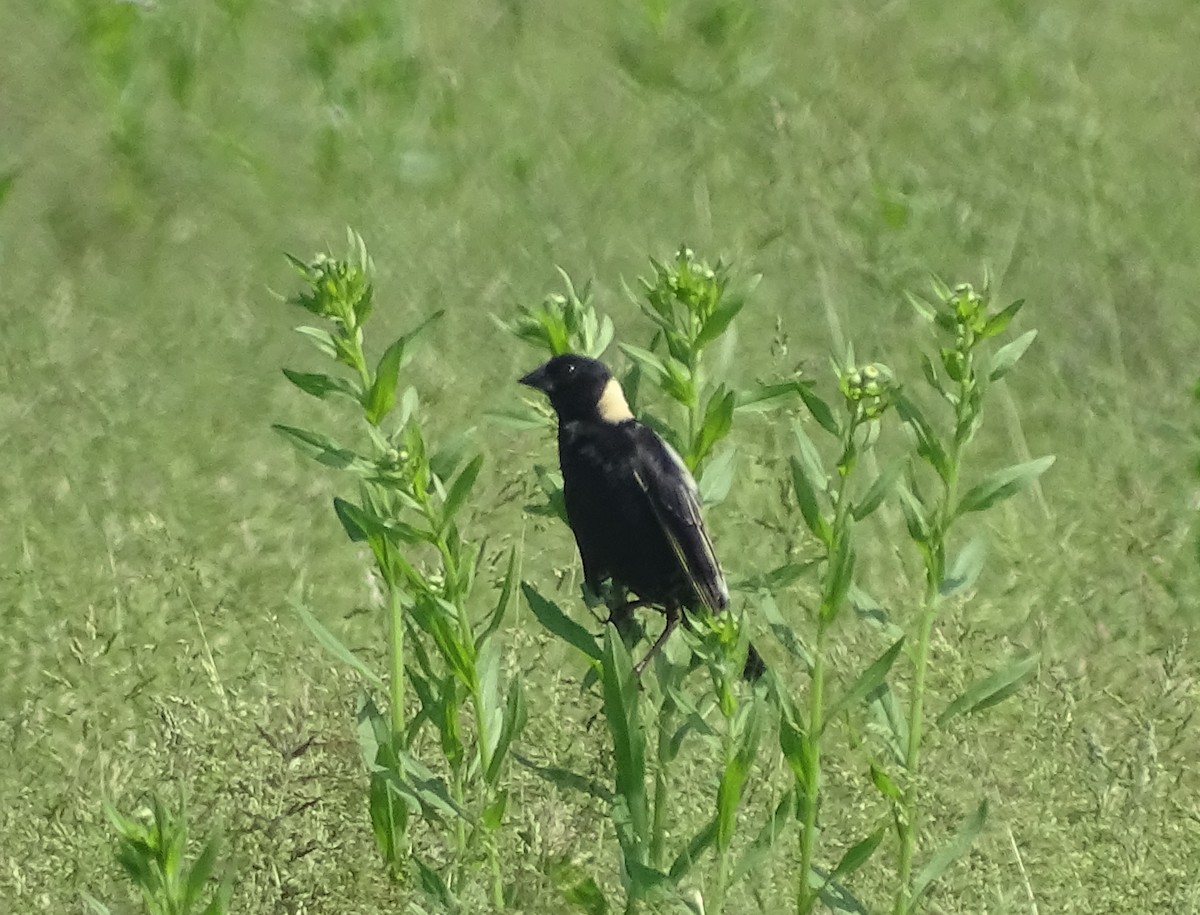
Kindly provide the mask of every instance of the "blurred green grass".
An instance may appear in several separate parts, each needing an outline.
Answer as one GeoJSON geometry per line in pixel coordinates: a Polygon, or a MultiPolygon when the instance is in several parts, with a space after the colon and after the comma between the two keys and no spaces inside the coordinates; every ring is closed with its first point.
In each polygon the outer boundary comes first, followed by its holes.
{"type": "MultiPolygon", "coordinates": [[[[420,9],[379,2],[285,5],[246,0],[200,5],[18,0],[0,7],[0,33],[17,37],[0,57],[0,174],[14,174],[0,211],[3,503],[0,656],[0,895],[21,912],[71,909],[79,886],[113,888],[99,797],[166,780],[188,786],[194,812],[210,808],[235,818],[247,911],[373,911],[394,897],[374,870],[350,744],[352,689],[286,608],[285,594],[303,568],[314,608],[369,654],[377,649],[363,572],[327,507],[338,481],[316,475],[268,432],[268,423],[314,417],[277,371],[306,357],[272,291],[290,288],[282,249],[302,254],[340,240],[348,222],[362,231],[379,266],[380,322],[398,330],[438,306],[449,310],[411,371],[442,430],[477,422],[489,461],[474,530],[527,541],[527,577],[575,568],[569,537],[522,515],[532,455],[550,461],[550,443],[490,426],[482,413],[511,402],[529,358],[486,319],[557,286],[555,263],[596,285],[625,339],[645,332],[619,285],[682,241],[765,277],[739,325],[738,371],[746,380],[803,365],[822,378],[827,351],[851,337],[861,355],[912,368],[901,353],[914,324],[900,293],[932,272],[974,280],[987,262],[1041,333],[982,444],[984,454],[1057,452],[1044,506],[1025,498],[1002,513],[978,599],[946,623],[940,688],[951,691],[965,661],[986,666],[1008,643],[1039,643],[1053,660],[1021,701],[933,748],[949,826],[982,787],[1000,797],[985,843],[937,894],[946,912],[1030,911],[1006,831],[1010,827],[1041,911],[1197,911],[1190,863],[1200,851],[1194,736],[1196,582],[1184,536],[1190,509],[1188,393],[1200,350],[1200,184],[1200,70],[1193,61],[1200,25],[1192,4],[858,3],[815,9],[785,2],[507,3],[420,9]],[[255,729],[318,737],[322,749],[289,766],[255,729]],[[323,803],[285,816],[299,798],[323,803]]],[[[751,424],[739,434],[763,455],[713,520],[721,551],[751,570],[776,563],[784,544],[762,522],[784,524],[772,478],[785,439],[751,424]]],[[[539,864],[593,853],[600,824],[531,777],[517,823],[533,851],[512,865],[532,911],[554,911],[539,864]]],[[[576,728],[553,725],[591,714],[531,627],[514,635],[543,702],[533,706],[525,748],[539,759],[602,773],[576,728]]],[[[882,544],[880,598],[897,603],[896,560],[882,544]]]]}

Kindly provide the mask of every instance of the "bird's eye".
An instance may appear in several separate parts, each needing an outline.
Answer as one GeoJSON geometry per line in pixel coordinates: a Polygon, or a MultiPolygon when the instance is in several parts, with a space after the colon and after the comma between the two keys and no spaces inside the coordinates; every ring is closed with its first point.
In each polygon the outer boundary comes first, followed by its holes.
{"type": "Polygon", "coordinates": [[[566,374],[570,375],[575,373],[577,366],[573,363],[568,363],[566,367],[566,374]]]}

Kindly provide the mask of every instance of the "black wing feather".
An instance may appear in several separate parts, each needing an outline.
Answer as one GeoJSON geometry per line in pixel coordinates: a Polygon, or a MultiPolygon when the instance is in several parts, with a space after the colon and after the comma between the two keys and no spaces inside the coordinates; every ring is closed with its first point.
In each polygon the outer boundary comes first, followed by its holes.
{"type": "Polygon", "coordinates": [[[678,454],[652,430],[639,424],[635,424],[638,452],[643,465],[635,471],[635,477],[685,574],[700,600],[713,611],[720,611],[727,606],[729,597],[726,584],[703,520],[695,481],[678,454]]]}

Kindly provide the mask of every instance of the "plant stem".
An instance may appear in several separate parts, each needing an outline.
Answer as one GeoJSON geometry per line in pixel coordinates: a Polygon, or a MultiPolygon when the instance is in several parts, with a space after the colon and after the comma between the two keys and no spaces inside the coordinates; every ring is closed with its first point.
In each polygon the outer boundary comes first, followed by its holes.
{"type": "MultiPolygon", "coordinates": [[[[717,884],[712,900],[713,912],[718,915],[723,912],[730,871],[730,843],[726,842],[717,849],[718,864],[717,884]]],[[[723,741],[723,765],[722,772],[728,772],[737,754],[737,743],[734,731],[734,724],[737,717],[736,708],[733,708],[726,719],[723,741]]]]}
{"type": "Polygon", "coordinates": [[[654,803],[650,848],[650,861],[653,867],[661,869],[664,863],[666,820],[670,784],[668,767],[669,747],[674,719],[674,701],[664,693],[664,700],[657,714],[657,741],[654,803]]]}
{"type": "Polygon", "coordinates": [[[496,912],[505,910],[505,903],[502,871],[500,865],[498,852],[494,838],[489,835],[486,840],[487,855],[492,878],[492,902],[496,912]]]}
{"type": "Polygon", "coordinates": [[[400,589],[394,585],[389,585],[390,635],[390,715],[393,738],[404,735],[406,727],[405,702],[405,627],[404,612],[400,589]]]}
{"type": "MultiPolygon", "coordinates": [[[[460,816],[455,816],[455,851],[452,874],[453,878],[453,888],[457,893],[461,893],[467,860],[468,842],[465,819],[460,816]]],[[[461,760],[453,768],[451,778],[451,793],[454,800],[460,809],[465,807],[463,764],[461,760]]]]}
{"type": "Polygon", "coordinates": [[[910,908],[912,869],[919,824],[919,782],[925,684],[932,631],[938,612],[945,569],[946,544],[956,505],[958,481],[963,448],[960,433],[971,421],[967,394],[974,381],[972,353],[968,342],[964,350],[964,369],[955,410],[955,435],[947,452],[945,477],[941,501],[936,507],[929,543],[923,552],[926,572],[926,585],[922,604],[909,721],[908,743],[905,755],[906,782],[903,793],[902,814],[898,819],[900,838],[897,892],[893,915],[908,915],[910,908]]]}
{"type": "Polygon", "coordinates": [[[900,849],[898,869],[898,884],[894,915],[907,915],[910,895],[912,867],[918,823],[918,778],[923,720],[923,706],[929,645],[938,605],[938,578],[928,568],[926,592],[923,603],[914,673],[913,695],[911,701],[908,742],[905,759],[907,779],[903,795],[903,815],[900,819],[900,849]]]}
{"type": "MultiPolygon", "coordinates": [[[[810,681],[808,727],[808,754],[805,783],[803,787],[805,804],[804,820],[801,838],[801,860],[800,883],[797,895],[797,912],[801,915],[811,912],[817,900],[817,893],[810,887],[809,876],[814,862],[818,835],[818,815],[821,785],[821,748],[822,734],[825,724],[824,713],[825,657],[830,621],[836,617],[838,608],[828,606],[824,598],[818,610],[817,636],[810,681]]],[[[849,533],[848,528],[850,500],[848,490],[848,482],[856,462],[854,438],[858,427],[858,412],[848,422],[838,466],[839,478],[835,496],[834,520],[827,549],[827,559],[831,559],[849,533]]]]}
{"type": "Polygon", "coordinates": [[[801,837],[801,858],[800,881],[797,897],[797,912],[801,915],[811,912],[816,900],[816,892],[810,887],[809,877],[814,860],[817,841],[817,818],[821,781],[820,732],[824,725],[823,716],[823,692],[824,688],[826,627],[822,620],[818,625],[817,641],[811,673],[809,715],[809,736],[810,744],[806,768],[806,781],[803,786],[805,806],[804,820],[801,837]]]}

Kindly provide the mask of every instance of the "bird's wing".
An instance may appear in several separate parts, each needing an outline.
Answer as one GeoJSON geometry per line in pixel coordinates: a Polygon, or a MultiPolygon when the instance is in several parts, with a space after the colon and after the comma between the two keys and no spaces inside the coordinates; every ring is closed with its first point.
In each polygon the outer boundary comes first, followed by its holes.
{"type": "Polygon", "coordinates": [[[721,611],[728,603],[729,596],[724,578],[702,518],[695,480],[676,451],[652,430],[639,424],[637,428],[640,459],[634,475],[682,568],[696,593],[712,611],[721,611]]]}

